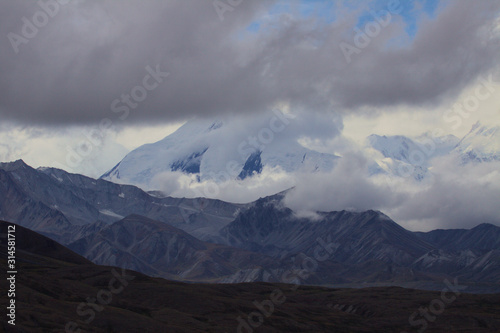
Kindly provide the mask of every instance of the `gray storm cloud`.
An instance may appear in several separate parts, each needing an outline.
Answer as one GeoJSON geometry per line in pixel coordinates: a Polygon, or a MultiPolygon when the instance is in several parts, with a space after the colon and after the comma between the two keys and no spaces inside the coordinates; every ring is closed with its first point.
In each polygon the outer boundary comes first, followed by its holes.
{"type": "Polygon", "coordinates": [[[235,6],[223,12],[223,21],[211,1],[75,1],[58,6],[57,12],[45,20],[40,3],[56,3],[46,0],[41,2],[29,1],[1,1],[0,7],[0,115],[2,119],[28,124],[85,124],[98,123],[104,118],[119,118],[136,123],[166,122],[193,116],[212,116],[223,113],[249,113],[267,110],[277,103],[285,101],[311,112],[348,109],[353,112],[375,106],[420,105],[434,104],[457,94],[480,75],[494,71],[500,48],[498,38],[491,36],[500,5],[499,1],[453,1],[422,27],[408,45],[395,47],[390,44],[391,39],[404,34],[404,24],[396,17],[353,56],[349,64],[339,45],[344,42],[353,45],[358,17],[337,3],[337,21],[327,24],[320,20],[288,13],[268,15],[273,1],[234,1],[235,6]],[[251,33],[246,28],[255,21],[260,21],[260,30],[251,33]],[[27,21],[38,26],[31,30],[27,21]]]}

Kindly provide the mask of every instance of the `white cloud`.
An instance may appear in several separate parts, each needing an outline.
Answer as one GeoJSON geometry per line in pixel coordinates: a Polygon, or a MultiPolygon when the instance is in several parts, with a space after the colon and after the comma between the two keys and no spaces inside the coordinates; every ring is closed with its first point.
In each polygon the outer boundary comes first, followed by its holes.
{"type": "Polygon", "coordinates": [[[178,172],[167,172],[157,175],[152,181],[160,185],[159,189],[168,195],[176,197],[187,197],[191,198],[198,197],[205,197],[214,198],[235,203],[247,203],[255,200],[290,188],[295,185],[295,176],[286,172],[282,171],[279,167],[273,168],[264,167],[261,174],[254,175],[243,180],[230,180],[217,183],[211,180],[198,182],[195,175],[189,175],[178,172]]]}
{"type": "Polygon", "coordinates": [[[411,177],[406,178],[368,177],[366,160],[360,155],[347,155],[333,172],[299,176],[295,189],[287,195],[285,203],[295,211],[315,211],[348,210],[363,211],[369,209],[381,210],[405,228],[412,230],[426,231],[438,228],[470,228],[482,223],[492,223],[500,225],[500,207],[497,202],[500,197],[500,162],[460,164],[457,156],[452,155],[433,159],[433,177],[422,183],[418,183],[411,177]]]}
{"type": "Polygon", "coordinates": [[[6,124],[0,128],[0,161],[8,162],[13,160],[22,159],[32,167],[46,166],[60,168],[69,172],[78,173],[97,178],[121,160],[129,150],[116,142],[116,134],[112,131],[99,131],[97,127],[71,127],[64,129],[50,129],[39,127],[23,127],[10,124],[6,124]]]}
{"type": "Polygon", "coordinates": [[[438,228],[469,228],[482,223],[489,223],[500,224],[500,208],[498,204],[500,196],[500,162],[493,162],[476,164],[472,163],[460,166],[454,155],[435,159],[433,171],[434,177],[432,182],[423,188],[413,189],[412,193],[402,187],[399,192],[406,193],[407,199],[399,205],[385,208],[388,214],[404,226],[414,230],[428,230],[438,228]]]}

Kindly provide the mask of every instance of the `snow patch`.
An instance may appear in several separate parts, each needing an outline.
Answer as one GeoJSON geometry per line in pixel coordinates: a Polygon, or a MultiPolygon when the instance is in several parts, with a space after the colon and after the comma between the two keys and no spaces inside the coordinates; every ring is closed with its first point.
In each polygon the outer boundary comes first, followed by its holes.
{"type": "Polygon", "coordinates": [[[62,183],[63,181],[63,179],[59,177],[55,176],[57,175],[52,174],[52,177],[56,179],[57,180],[62,183]]]}
{"type": "Polygon", "coordinates": [[[109,210],[103,209],[104,210],[99,210],[99,211],[101,214],[113,217],[120,218],[120,219],[124,218],[124,216],[117,214],[114,212],[109,210]]]}

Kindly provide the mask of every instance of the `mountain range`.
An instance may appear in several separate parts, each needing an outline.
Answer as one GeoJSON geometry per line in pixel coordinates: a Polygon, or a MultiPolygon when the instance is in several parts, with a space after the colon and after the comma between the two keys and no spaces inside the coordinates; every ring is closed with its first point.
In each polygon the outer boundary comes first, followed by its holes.
{"type": "MultiPolygon", "coordinates": [[[[162,181],[162,176],[182,173],[193,177],[192,181],[197,182],[208,180],[219,182],[231,180],[240,180],[260,174],[266,169],[270,172],[330,172],[341,157],[334,152],[327,153],[314,150],[301,145],[295,137],[276,139],[282,133],[274,133],[267,127],[267,138],[252,134],[252,128],[239,127],[229,121],[216,121],[194,119],[186,123],[172,134],[157,142],[141,146],[130,152],[113,168],[100,177],[113,182],[135,185],[147,190],[159,190],[158,183],[162,181]],[[236,131],[238,135],[232,133],[236,131]]],[[[451,135],[438,136],[429,132],[412,138],[400,135],[392,136],[369,135],[362,150],[377,152],[367,154],[370,158],[370,173],[374,175],[383,174],[393,177],[410,177],[420,182],[428,176],[433,164],[433,158],[444,156],[456,156],[460,164],[500,161],[500,127],[489,127],[476,123],[469,132],[461,139],[451,135]]]]}
{"type": "Polygon", "coordinates": [[[156,192],[145,192],[136,186],[115,184],[101,179],[95,179],[51,168],[34,169],[20,161],[0,164],[0,218],[14,222],[51,238],[98,264],[113,265],[175,280],[226,283],[261,281],[288,282],[298,280],[304,284],[339,286],[395,285],[425,289],[440,289],[443,279],[456,277],[473,292],[499,292],[500,264],[500,228],[490,224],[480,224],[473,229],[439,230],[424,233],[408,231],[379,211],[352,212],[348,211],[318,212],[317,216],[309,218],[298,216],[283,204],[283,198],[293,189],[246,204],[237,204],[209,199],[192,199],[165,197],[156,192]],[[305,267],[313,267],[308,274],[303,274],[305,267]]]}
{"type": "Polygon", "coordinates": [[[434,158],[444,156],[455,156],[457,161],[457,166],[472,163],[484,163],[496,161],[500,161],[500,126],[489,127],[476,123],[466,135],[460,139],[452,135],[438,136],[428,132],[414,138],[402,136],[386,136],[372,135],[367,138],[367,146],[379,152],[382,156],[376,159],[371,167],[372,173],[384,173],[391,176],[406,177],[410,176],[419,181],[425,179],[429,174],[434,158]]]}

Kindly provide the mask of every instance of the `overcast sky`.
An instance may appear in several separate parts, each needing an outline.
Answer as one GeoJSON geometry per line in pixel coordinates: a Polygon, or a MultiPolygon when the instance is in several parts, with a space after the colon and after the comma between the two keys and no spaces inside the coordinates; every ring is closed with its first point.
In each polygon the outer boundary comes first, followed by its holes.
{"type": "Polygon", "coordinates": [[[0,1],[0,162],[22,158],[33,166],[55,166],[97,177],[115,164],[129,151],[144,143],[157,141],[170,133],[191,117],[220,117],[225,115],[254,114],[285,106],[290,112],[307,112],[313,115],[311,123],[331,113],[341,117],[342,138],[360,143],[371,133],[415,135],[438,128],[458,136],[464,135],[475,121],[490,124],[499,122],[500,88],[499,61],[500,57],[499,22],[500,0],[444,1],[431,0],[409,1],[293,1],[207,0],[115,1],[111,0],[38,1],[0,1]],[[449,111],[453,105],[474,93],[487,80],[496,93],[482,101],[475,112],[460,117],[460,125],[450,122],[449,111]],[[92,149],[76,169],[68,167],[67,152],[90,140],[92,149]]]}
{"type": "MultiPolygon", "coordinates": [[[[492,32],[500,5],[498,1],[413,2],[412,6],[396,1],[355,2],[356,6],[347,6],[341,1],[290,2],[293,6],[274,1],[231,1],[240,4],[232,8],[226,1],[76,1],[58,6],[54,17],[47,16],[36,1],[1,1],[0,28],[3,37],[0,52],[0,105],[2,119],[37,125],[96,124],[104,117],[123,116],[124,112],[112,112],[127,104],[121,101],[112,107],[113,101],[143,84],[144,78],[150,71],[159,72],[159,83],[153,78],[146,80],[149,87],[155,86],[140,103],[131,102],[128,123],[170,122],[194,115],[208,116],[228,112],[259,112],[283,101],[317,112],[340,111],[350,113],[373,107],[412,106],[434,107],[449,98],[453,98],[478,77],[491,73],[498,60],[499,42],[492,32]],[[385,22],[364,25],[369,11],[384,14],[388,8],[394,11],[378,18],[385,22]],[[356,39],[355,27],[365,30],[371,35],[356,39]],[[408,30],[409,21],[417,26],[408,30]],[[226,4],[221,9],[213,4],[226,4]]],[[[136,89],[135,93],[141,100],[144,89],[136,89]]]]}

